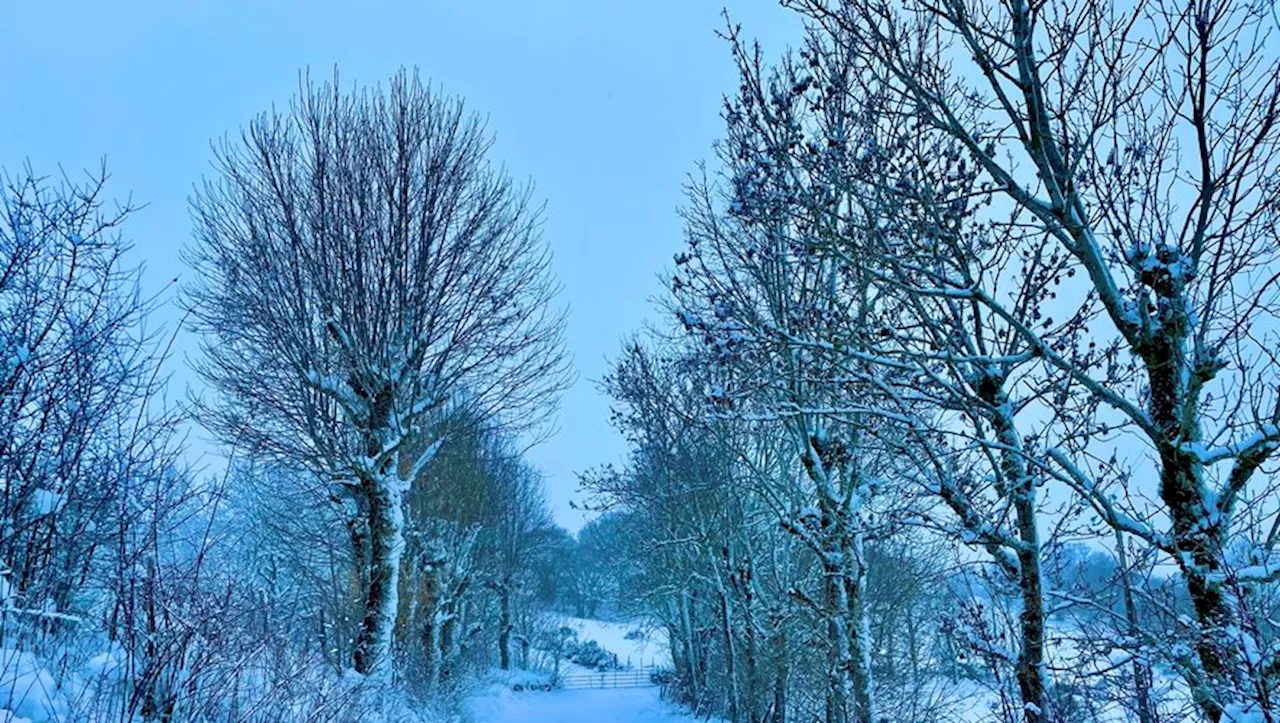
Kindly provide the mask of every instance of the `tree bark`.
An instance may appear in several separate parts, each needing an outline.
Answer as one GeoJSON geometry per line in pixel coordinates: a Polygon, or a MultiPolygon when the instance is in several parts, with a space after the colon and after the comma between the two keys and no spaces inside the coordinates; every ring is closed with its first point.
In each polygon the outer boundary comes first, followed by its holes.
{"type": "Polygon", "coordinates": [[[731,723],[739,723],[740,709],[740,694],[738,682],[738,666],[735,642],[733,635],[732,610],[730,597],[728,591],[722,589],[720,593],[721,599],[722,624],[724,630],[727,680],[729,688],[729,697],[728,716],[731,723]]]}
{"type": "Polygon", "coordinates": [[[438,610],[433,610],[427,617],[423,633],[423,647],[425,655],[425,688],[428,696],[433,695],[438,687],[441,676],[440,671],[441,664],[440,655],[441,642],[440,637],[440,626],[438,610]]]}
{"type": "Polygon", "coordinates": [[[787,723],[787,697],[789,670],[789,660],[788,639],[785,631],[782,627],[783,623],[779,621],[774,631],[773,644],[773,653],[775,669],[775,674],[773,682],[773,713],[770,723],[787,723]]]}
{"type": "MultiPolygon", "coordinates": [[[[1133,585],[1129,568],[1123,533],[1116,529],[1117,558],[1122,584],[1123,603],[1128,628],[1127,633],[1136,644],[1141,631],[1133,591],[1133,585]]],[[[1151,672],[1139,657],[1135,655],[1133,669],[1134,701],[1140,723],[1156,723],[1155,715],[1150,698],[1151,672]]]]}
{"type": "Polygon", "coordinates": [[[744,563],[741,578],[744,596],[743,613],[745,685],[745,696],[744,701],[747,719],[753,723],[760,720],[761,682],[759,678],[759,666],[757,648],[757,631],[754,615],[754,591],[750,558],[744,563]]]}
{"type": "Polygon", "coordinates": [[[824,603],[826,608],[828,643],[828,683],[826,691],[825,712],[825,723],[848,723],[848,681],[851,664],[846,616],[847,608],[846,589],[841,578],[841,569],[829,559],[840,552],[836,549],[823,562],[823,569],[826,593],[824,603]]]}
{"type": "Polygon", "coordinates": [[[402,486],[397,476],[393,472],[379,479],[366,481],[367,493],[370,564],[365,600],[365,612],[354,655],[355,670],[363,675],[389,676],[391,652],[398,604],[398,593],[401,556],[403,551],[403,527],[402,486]]]}
{"type": "Polygon", "coordinates": [[[511,653],[510,649],[512,628],[510,581],[506,579],[499,588],[499,634],[498,638],[499,652],[499,664],[501,670],[510,670],[511,664],[511,653]]]}
{"type": "Polygon", "coordinates": [[[1042,574],[1040,562],[1041,548],[1038,534],[1036,482],[1023,455],[1024,445],[1011,414],[1003,387],[1003,379],[988,376],[979,386],[979,395],[992,409],[991,420],[996,439],[1003,448],[999,456],[1000,472],[1012,500],[1019,542],[1017,553],[1019,586],[1022,605],[1020,616],[1020,648],[1016,665],[1016,673],[1023,705],[1023,720],[1027,723],[1046,723],[1053,718],[1046,708],[1045,641],[1045,621],[1042,574]]]}
{"type": "Polygon", "coordinates": [[[911,680],[911,715],[914,717],[922,697],[923,685],[920,666],[920,658],[918,622],[912,606],[908,606],[905,612],[908,653],[909,673],[911,680]]]}
{"type": "Polygon", "coordinates": [[[848,534],[844,576],[850,623],[850,646],[851,674],[856,720],[860,723],[876,723],[874,703],[873,680],[871,665],[871,638],[865,606],[866,574],[862,551],[862,534],[854,531],[848,534]]]}
{"type": "Polygon", "coordinates": [[[696,710],[701,707],[702,677],[702,669],[699,658],[699,648],[696,638],[696,631],[693,625],[693,592],[685,592],[680,599],[680,610],[686,650],[686,663],[688,670],[688,689],[692,704],[696,710]]]}
{"type": "Polygon", "coordinates": [[[1020,588],[1023,608],[1020,617],[1022,642],[1017,663],[1017,676],[1022,697],[1025,723],[1040,723],[1051,720],[1045,702],[1045,625],[1038,531],[1036,527],[1034,482],[1028,477],[1022,485],[1022,490],[1016,493],[1015,505],[1020,539],[1023,544],[1018,553],[1020,568],[1020,588]]]}
{"type": "Polygon", "coordinates": [[[1234,625],[1236,617],[1220,583],[1211,582],[1209,576],[1224,571],[1222,530],[1219,524],[1205,524],[1210,517],[1204,503],[1207,496],[1197,460],[1179,449],[1164,449],[1162,453],[1161,496],[1170,510],[1176,548],[1189,556],[1192,564],[1182,568],[1199,627],[1199,638],[1196,642],[1196,653],[1211,689],[1193,685],[1193,697],[1208,719],[1214,723],[1222,719],[1224,711],[1220,695],[1237,687],[1235,651],[1220,642],[1225,639],[1224,633],[1234,625]]]}
{"type": "Polygon", "coordinates": [[[1221,695],[1233,692],[1239,685],[1236,650],[1222,643],[1225,631],[1237,624],[1235,613],[1222,585],[1209,578],[1225,571],[1225,530],[1203,477],[1203,464],[1197,456],[1183,447],[1185,443],[1199,442],[1201,435],[1198,419],[1182,414],[1194,404],[1184,371],[1190,367],[1186,349],[1190,330],[1189,312],[1185,308],[1185,298],[1176,289],[1161,294],[1159,322],[1163,333],[1151,337],[1141,351],[1150,383],[1150,408],[1152,421],[1164,437],[1156,441],[1161,463],[1160,496],[1170,512],[1175,546],[1192,561],[1182,569],[1200,629],[1195,651],[1210,689],[1193,685],[1194,700],[1211,722],[1217,723],[1224,713],[1221,695]]]}

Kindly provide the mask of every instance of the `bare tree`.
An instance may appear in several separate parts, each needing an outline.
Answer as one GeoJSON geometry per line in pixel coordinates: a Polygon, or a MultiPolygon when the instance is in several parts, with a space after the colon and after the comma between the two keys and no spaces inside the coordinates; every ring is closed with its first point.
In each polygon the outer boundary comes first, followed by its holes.
{"type": "Polygon", "coordinates": [[[529,576],[534,561],[550,541],[553,522],[546,505],[541,474],[517,457],[510,445],[494,442],[489,465],[495,489],[489,499],[487,514],[490,530],[485,543],[492,548],[494,567],[489,574],[488,586],[497,594],[499,606],[498,639],[499,667],[508,671],[512,665],[512,646],[516,636],[526,641],[530,632],[517,630],[517,620],[520,616],[519,606],[529,589],[529,576]]]}
{"type": "Polygon", "coordinates": [[[479,121],[465,113],[461,103],[432,94],[413,74],[401,71],[388,87],[342,93],[337,80],[317,86],[306,79],[287,112],[272,111],[253,120],[239,138],[216,147],[217,178],[198,188],[193,204],[196,243],[186,251],[194,273],[185,298],[205,338],[198,370],[216,393],[202,407],[202,418],[217,434],[250,450],[306,466],[332,483],[334,501],[349,508],[349,527],[363,592],[364,618],[353,659],[362,674],[385,670],[396,615],[405,490],[437,451],[440,440],[428,438],[432,424],[453,409],[466,406],[479,419],[502,419],[509,429],[532,429],[544,418],[567,377],[561,345],[562,316],[550,307],[554,290],[529,193],[484,160],[490,143],[479,121]]]}
{"type": "Polygon", "coordinates": [[[128,245],[118,234],[133,208],[128,204],[109,209],[104,198],[105,170],[82,181],[42,179],[28,167],[18,176],[0,173],[0,521],[0,613],[20,620],[0,635],[16,635],[25,630],[50,632],[85,615],[83,592],[90,583],[108,580],[112,621],[108,635],[130,637],[135,631],[130,595],[142,559],[150,553],[143,541],[183,496],[176,481],[169,495],[156,495],[147,485],[177,480],[173,429],[178,417],[159,402],[165,347],[145,322],[156,303],[139,295],[139,271],[124,264],[128,245]]]}
{"type": "MultiPolygon", "coordinates": [[[[913,514],[953,540],[979,547],[1020,591],[1022,610],[1016,668],[1023,708],[1045,710],[1045,604],[1041,576],[1037,489],[1043,474],[1030,464],[1022,428],[1044,384],[1027,373],[1037,359],[1004,319],[938,291],[944,280],[998,278],[1010,288],[1014,320],[1032,324],[1052,290],[1053,264],[1032,264],[1016,271],[1008,237],[971,223],[973,198],[980,198],[972,169],[957,163],[958,149],[895,119],[868,76],[868,60],[848,52],[841,33],[811,26],[800,54],[784,58],[773,71],[763,70],[760,54],[730,34],[742,77],[740,97],[729,109],[732,203],[730,220],[715,222],[709,201],[703,204],[700,245],[718,250],[713,259],[734,258],[741,270],[730,276],[738,287],[759,276],[765,285],[802,287],[776,297],[798,307],[768,324],[752,324],[749,336],[777,335],[793,350],[790,359],[825,359],[829,371],[803,374],[808,384],[827,378],[827,398],[791,401],[790,410],[858,423],[860,436],[896,451],[897,469],[887,474],[937,499],[913,514]],[[776,231],[753,242],[733,225],[733,218],[750,226],[771,225],[776,231]],[[771,249],[777,237],[792,247],[786,257],[771,249]]],[[[695,249],[692,264],[709,254],[695,249]]],[[[721,289],[716,300],[735,297],[721,289]]]]}
{"type": "Polygon", "coordinates": [[[1264,647],[1246,589],[1277,574],[1269,540],[1254,547],[1245,565],[1233,565],[1229,554],[1252,482],[1280,445],[1280,384],[1274,352],[1277,268],[1275,221],[1280,210],[1280,61],[1268,47],[1273,17],[1264,4],[1223,0],[1181,3],[1152,0],[1126,5],[1062,1],[989,3],[796,0],[791,3],[838,42],[839,51],[863,58],[877,92],[899,104],[901,119],[958,143],[1001,205],[1013,209],[1002,228],[1020,239],[1010,250],[1033,263],[1060,254],[1068,260],[1053,275],[1081,273],[1084,283],[1066,287],[1058,323],[1027,324],[987,278],[975,283],[954,275],[936,286],[937,293],[980,307],[1002,322],[1070,391],[1054,413],[1091,407],[1086,433],[1047,451],[1061,476],[1112,526],[1157,548],[1179,567],[1194,608],[1193,654],[1178,661],[1200,711],[1211,720],[1252,713],[1273,720],[1274,667],[1265,660],[1239,652],[1264,647]],[[1123,513],[1102,475],[1115,476],[1090,442],[1115,431],[1133,435],[1154,451],[1161,511],[1172,523],[1166,533],[1123,513]]]}

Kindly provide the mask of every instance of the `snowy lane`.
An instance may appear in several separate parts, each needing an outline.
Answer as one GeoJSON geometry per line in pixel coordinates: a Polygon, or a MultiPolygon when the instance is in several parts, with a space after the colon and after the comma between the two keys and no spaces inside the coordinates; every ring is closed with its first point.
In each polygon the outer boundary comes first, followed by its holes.
{"type": "MultiPolygon", "coordinates": [[[[501,681],[469,701],[466,707],[468,723],[703,723],[702,719],[696,718],[661,700],[658,687],[555,690],[551,692],[526,690],[518,692],[511,689],[514,684],[546,680],[544,675],[516,672],[510,673],[494,672],[501,681]]],[[[577,679],[595,680],[598,676],[608,683],[630,682],[633,675],[648,681],[648,665],[670,666],[670,659],[663,631],[649,629],[639,622],[614,622],[564,617],[558,623],[575,631],[577,641],[597,643],[602,650],[614,655],[625,667],[617,673],[602,672],[567,660],[560,662],[559,669],[562,682],[568,684],[577,679]]]]}
{"type": "Polygon", "coordinates": [[[694,723],[698,720],[678,712],[660,699],[656,688],[641,689],[584,690],[545,692],[514,692],[507,690],[498,690],[492,695],[472,700],[468,708],[473,723],[694,723]]]}

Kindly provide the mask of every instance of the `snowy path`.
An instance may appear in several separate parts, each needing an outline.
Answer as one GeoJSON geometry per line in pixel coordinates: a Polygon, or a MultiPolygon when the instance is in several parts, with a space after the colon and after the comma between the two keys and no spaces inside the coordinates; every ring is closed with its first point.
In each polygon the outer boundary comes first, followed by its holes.
{"type": "MultiPolygon", "coordinates": [[[[467,703],[468,722],[473,723],[703,723],[702,719],[692,717],[661,700],[658,688],[607,689],[601,690],[512,691],[510,685],[498,684],[467,703]]],[[[617,655],[623,664],[670,666],[670,659],[662,631],[645,631],[634,624],[564,617],[560,623],[573,629],[581,641],[594,640],[604,649],[617,655]]],[[[560,668],[562,676],[592,671],[569,662],[562,662],[560,668]]]]}
{"type": "Polygon", "coordinates": [[[473,700],[469,706],[470,719],[476,723],[700,723],[696,719],[675,710],[659,699],[657,688],[642,689],[584,690],[545,692],[514,692],[507,690],[495,690],[494,694],[473,700]]]}

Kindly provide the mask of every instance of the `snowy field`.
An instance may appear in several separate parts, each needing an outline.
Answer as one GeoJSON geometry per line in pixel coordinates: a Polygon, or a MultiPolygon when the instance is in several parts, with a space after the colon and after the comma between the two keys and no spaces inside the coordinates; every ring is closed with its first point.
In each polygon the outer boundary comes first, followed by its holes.
{"type": "Polygon", "coordinates": [[[562,621],[564,625],[574,630],[582,643],[593,639],[601,648],[617,655],[620,663],[638,667],[671,667],[670,656],[664,629],[650,628],[639,622],[625,623],[603,621],[565,616],[562,621]]]}

